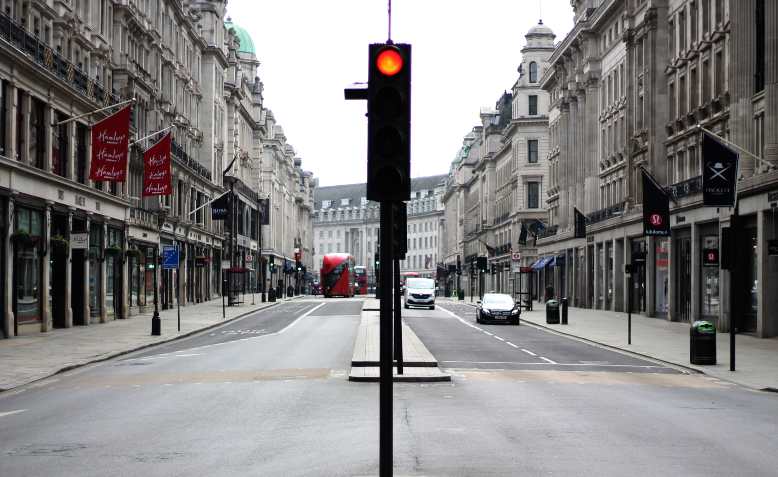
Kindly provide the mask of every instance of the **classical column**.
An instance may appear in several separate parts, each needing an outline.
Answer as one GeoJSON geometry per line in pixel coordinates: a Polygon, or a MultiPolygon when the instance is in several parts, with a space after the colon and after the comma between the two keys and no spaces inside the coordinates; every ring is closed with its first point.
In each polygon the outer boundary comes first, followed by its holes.
{"type": "Polygon", "coordinates": [[[41,309],[42,321],[41,332],[47,332],[53,328],[52,317],[52,311],[49,305],[50,297],[50,293],[49,284],[51,279],[50,274],[50,262],[52,253],[50,244],[51,234],[51,211],[52,201],[46,201],[45,205],[44,220],[44,237],[43,235],[45,253],[42,257],[42,277],[41,309]]]}
{"type": "Polygon", "coordinates": [[[8,199],[8,205],[4,220],[7,225],[7,232],[5,235],[3,248],[6,252],[6,260],[3,272],[6,278],[3,291],[4,297],[3,301],[4,305],[2,327],[4,337],[8,338],[14,336],[14,321],[15,321],[13,309],[13,283],[14,257],[15,253],[11,236],[15,229],[14,224],[14,217],[15,199],[12,194],[8,199]]]}
{"type": "MultiPolygon", "coordinates": [[[[727,71],[728,75],[730,97],[729,112],[730,139],[740,146],[751,150],[753,130],[753,104],[755,64],[755,0],[738,0],[736,8],[730,8],[729,13],[731,29],[729,40],[729,63],[727,71]]],[[[754,174],[754,161],[751,157],[741,153],[739,166],[741,176],[748,177],[754,174]]],[[[765,111],[767,116],[769,110],[766,107],[765,111]]],[[[764,3],[775,3],[768,1],[764,3]]],[[[703,101],[709,100],[705,97],[703,101]]]]}
{"type": "Polygon", "coordinates": [[[563,230],[569,222],[568,213],[571,201],[575,199],[570,197],[567,185],[574,181],[574,176],[571,167],[569,134],[570,122],[570,106],[566,99],[562,99],[560,106],[560,117],[558,121],[559,143],[560,149],[558,159],[558,177],[559,203],[558,213],[559,225],[563,230]]]}
{"type": "MultiPolygon", "coordinates": [[[[99,263],[100,271],[100,279],[99,284],[98,299],[100,303],[100,323],[104,323],[108,321],[107,298],[107,262],[114,258],[102,252],[103,259],[99,263]]],[[[101,246],[103,250],[108,246],[107,224],[105,222],[99,225],[101,230],[102,242],[101,246]]],[[[114,295],[114,301],[116,298],[114,295]]]]}
{"type": "MultiPolygon", "coordinates": [[[[90,291],[89,287],[90,275],[89,246],[88,248],[84,252],[84,259],[82,265],[84,269],[83,300],[84,305],[83,310],[83,321],[84,325],[90,325],[91,315],[90,291]]],[[[86,222],[87,244],[89,245],[90,227],[93,213],[87,213],[86,222]]]]}
{"type": "Polygon", "coordinates": [[[17,99],[18,97],[16,85],[13,81],[9,81],[6,85],[6,96],[5,98],[7,111],[6,116],[7,120],[5,133],[6,139],[6,145],[5,156],[11,159],[16,159],[16,128],[18,127],[17,122],[17,107],[21,107],[17,103],[17,99]]]}
{"type": "MultiPolygon", "coordinates": [[[[72,297],[70,291],[72,288],[72,254],[70,250],[68,250],[66,256],[67,259],[65,268],[66,270],[64,279],[65,279],[64,307],[65,315],[65,327],[70,329],[73,325],[72,297]]],[[[69,206],[67,217],[67,229],[68,239],[72,238],[73,228],[73,213],[76,209],[69,206]]]]}
{"type": "Polygon", "coordinates": [[[578,180],[577,173],[580,153],[578,141],[578,132],[580,128],[580,117],[579,112],[580,108],[575,95],[571,93],[569,107],[569,116],[567,136],[568,146],[568,154],[565,160],[565,166],[568,170],[567,191],[567,200],[565,204],[564,217],[564,222],[559,224],[562,228],[566,228],[574,223],[573,217],[573,208],[576,203],[577,193],[576,189],[578,180]]]}
{"type": "Polygon", "coordinates": [[[765,159],[778,166],[778,61],[774,61],[778,56],[778,1],[765,1],[765,59],[765,103],[765,125],[764,129],[765,139],[765,159]]]}

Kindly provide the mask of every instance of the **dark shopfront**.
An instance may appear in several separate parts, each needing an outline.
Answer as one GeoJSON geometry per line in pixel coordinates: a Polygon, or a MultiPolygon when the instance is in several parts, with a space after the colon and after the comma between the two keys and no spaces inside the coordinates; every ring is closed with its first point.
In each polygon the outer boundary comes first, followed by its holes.
{"type": "Polygon", "coordinates": [[[673,231],[673,246],[672,246],[675,281],[675,289],[676,295],[673,321],[689,322],[691,318],[692,298],[691,280],[692,276],[692,247],[691,232],[689,228],[677,229],[673,231]]]}
{"type": "Polygon", "coordinates": [[[127,256],[129,284],[129,305],[131,310],[135,313],[141,313],[153,308],[154,292],[153,274],[154,270],[149,266],[153,264],[154,256],[154,245],[147,244],[142,242],[132,242],[129,247],[127,256]]]}
{"type": "Polygon", "coordinates": [[[647,247],[645,238],[637,238],[631,240],[631,256],[632,272],[631,276],[632,284],[631,297],[632,313],[645,313],[647,309],[646,296],[646,271],[647,247]]]}
{"type": "Polygon", "coordinates": [[[758,295],[759,288],[757,263],[758,259],[758,243],[756,215],[740,217],[740,226],[737,235],[737,253],[735,263],[735,276],[734,281],[736,285],[735,290],[737,294],[735,298],[735,308],[741,311],[736,314],[736,331],[749,333],[757,331],[758,295]]]}
{"type": "Polygon", "coordinates": [[[13,280],[12,301],[14,317],[14,334],[18,335],[25,328],[34,329],[39,332],[42,322],[41,289],[42,281],[42,259],[43,215],[42,211],[18,205],[15,209],[14,232],[12,236],[13,242],[13,280]]]}
{"type": "Polygon", "coordinates": [[[105,301],[107,319],[120,319],[125,318],[123,315],[123,283],[122,268],[125,262],[125,257],[122,253],[122,246],[124,239],[123,232],[120,228],[109,226],[106,229],[107,237],[106,235],[105,262],[106,278],[105,282],[106,286],[105,301]]]}

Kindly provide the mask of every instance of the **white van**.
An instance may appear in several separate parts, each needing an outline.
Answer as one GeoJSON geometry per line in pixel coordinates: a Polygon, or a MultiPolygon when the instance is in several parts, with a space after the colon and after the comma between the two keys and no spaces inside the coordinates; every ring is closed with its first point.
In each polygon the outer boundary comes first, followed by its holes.
{"type": "Polygon", "coordinates": [[[425,278],[418,278],[410,277],[406,279],[404,294],[404,306],[407,310],[411,306],[416,306],[427,307],[430,309],[435,309],[435,283],[433,279],[425,278]]]}

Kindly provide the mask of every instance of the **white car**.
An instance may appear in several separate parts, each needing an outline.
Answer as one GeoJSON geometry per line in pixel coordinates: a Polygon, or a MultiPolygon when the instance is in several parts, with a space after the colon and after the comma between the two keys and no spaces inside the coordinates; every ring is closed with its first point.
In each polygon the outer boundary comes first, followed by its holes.
{"type": "Polygon", "coordinates": [[[434,280],[427,278],[407,278],[404,291],[404,307],[407,309],[413,306],[427,307],[430,309],[435,309],[435,284],[434,280]]]}

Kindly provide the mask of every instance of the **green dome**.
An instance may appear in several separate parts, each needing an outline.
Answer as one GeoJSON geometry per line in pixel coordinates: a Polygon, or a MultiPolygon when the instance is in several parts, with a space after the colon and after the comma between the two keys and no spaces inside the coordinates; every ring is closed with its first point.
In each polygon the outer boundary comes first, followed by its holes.
{"type": "Polygon", "coordinates": [[[254,44],[249,34],[246,30],[239,26],[235,24],[228,18],[224,24],[227,29],[234,29],[237,38],[239,39],[240,45],[238,52],[241,53],[247,53],[256,56],[254,44]]]}

